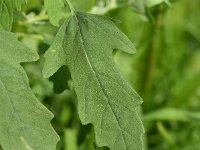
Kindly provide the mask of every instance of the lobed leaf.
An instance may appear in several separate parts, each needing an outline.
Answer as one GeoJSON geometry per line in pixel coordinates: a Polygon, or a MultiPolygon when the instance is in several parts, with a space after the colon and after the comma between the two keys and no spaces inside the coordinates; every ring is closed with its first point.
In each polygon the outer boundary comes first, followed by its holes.
{"type": "Polygon", "coordinates": [[[58,136],[50,125],[50,121],[53,117],[52,113],[49,112],[36,98],[31,90],[29,86],[28,79],[25,72],[20,64],[20,63],[25,62],[36,61],[38,58],[38,54],[34,51],[30,50],[18,41],[14,34],[4,31],[0,31],[0,95],[0,144],[4,150],[31,150],[35,149],[40,150],[54,150],[56,146],[58,140],[58,136]]]}
{"type": "Polygon", "coordinates": [[[131,87],[119,72],[114,63],[112,57],[113,49],[120,49],[130,53],[134,53],[135,49],[133,45],[130,41],[115,25],[112,21],[102,16],[94,15],[79,12],[75,12],[61,27],[56,36],[55,40],[46,54],[46,60],[43,72],[45,77],[51,77],[62,65],[68,65],[78,98],[78,108],[80,119],[84,125],[91,123],[94,125],[96,141],[98,146],[107,146],[114,150],[124,150],[137,149],[139,150],[143,148],[142,144],[143,126],[137,112],[137,108],[142,102],[140,97],[131,87]]]}

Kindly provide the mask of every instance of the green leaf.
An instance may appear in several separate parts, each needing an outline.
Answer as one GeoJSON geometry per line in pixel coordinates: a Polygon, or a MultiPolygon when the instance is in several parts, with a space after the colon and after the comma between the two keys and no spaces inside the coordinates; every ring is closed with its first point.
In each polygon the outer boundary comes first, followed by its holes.
{"type": "Polygon", "coordinates": [[[146,1],[144,0],[134,0],[133,2],[133,6],[136,11],[140,13],[143,13],[143,15],[146,11],[146,1]]]}
{"type": "MultiPolygon", "coordinates": [[[[44,0],[44,4],[45,8],[48,12],[48,14],[50,21],[53,25],[58,26],[62,23],[62,20],[66,18],[70,13],[68,7],[66,7],[65,2],[66,4],[66,0],[44,0]]],[[[73,0],[72,2],[75,7],[76,8],[81,11],[86,11],[90,10],[95,3],[95,0],[73,0]]]]}
{"type": "Polygon", "coordinates": [[[17,10],[19,11],[21,7],[21,5],[25,2],[27,1],[25,0],[0,0],[0,30],[9,30],[7,31],[11,30],[13,18],[13,13],[16,9],[17,10]]]}
{"type": "Polygon", "coordinates": [[[169,6],[171,5],[170,1],[168,0],[147,0],[147,5],[148,7],[152,7],[156,5],[158,5],[164,2],[165,3],[169,6]]]}
{"type": "Polygon", "coordinates": [[[45,8],[48,12],[48,14],[50,21],[53,25],[58,26],[60,25],[60,21],[65,17],[66,17],[66,13],[64,7],[65,9],[64,0],[44,0],[44,4],[45,8]]]}
{"type": "Polygon", "coordinates": [[[50,124],[50,121],[53,117],[52,113],[49,112],[36,98],[30,88],[29,85],[28,79],[25,72],[20,63],[25,62],[36,61],[38,58],[37,52],[33,51],[26,47],[18,41],[14,34],[5,31],[1,31],[0,34],[0,98],[0,144],[4,150],[30,150],[34,149],[41,150],[54,150],[59,137],[57,136],[50,124]]]}
{"type": "Polygon", "coordinates": [[[51,77],[61,66],[66,65],[68,66],[74,83],[75,90],[77,94],[79,102],[78,103],[78,108],[80,119],[84,125],[91,123],[94,125],[97,146],[107,146],[114,150],[136,149],[141,150],[143,146],[142,145],[143,126],[136,109],[142,102],[140,97],[131,87],[119,72],[114,63],[112,57],[113,49],[120,49],[130,53],[134,53],[135,49],[133,45],[130,41],[115,25],[111,20],[101,16],[77,12],[74,12],[72,16],[62,25],[56,36],[55,40],[46,54],[46,61],[44,67],[43,73],[45,77],[51,77]]]}
{"type": "Polygon", "coordinates": [[[200,120],[200,113],[198,112],[192,112],[184,110],[177,109],[173,108],[165,108],[151,112],[146,115],[145,115],[144,119],[147,121],[160,120],[166,120],[170,121],[168,120],[180,121],[191,122],[189,123],[194,122],[199,122],[200,120]]]}
{"type": "Polygon", "coordinates": [[[80,11],[86,12],[92,9],[92,8],[95,4],[96,0],[73,0],[72,3],[74,7],[80,11]]]}
{"type": "Polygon", "coordinates": [[[77,144],[77,130],[71,129],[65,129],[64,133],[65,143],[65,149],[68,150],[77,150],[78,149],[77,144]]]}

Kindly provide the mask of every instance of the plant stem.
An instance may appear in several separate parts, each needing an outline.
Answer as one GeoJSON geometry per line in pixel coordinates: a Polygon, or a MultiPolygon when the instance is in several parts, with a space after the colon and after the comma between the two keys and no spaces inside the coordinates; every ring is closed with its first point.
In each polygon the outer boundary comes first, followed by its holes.
{"type": "Polygon", "coordinates": [[[24,37],[33,39],[38,40],[39,40],[43,41],[44,39],[45,38],[41,35],[37,34],[32,34],[20,33],[16,33],[19,38],[24,38],[24,37]]]}
{"type": "Polygon", "coordinates": [[[73,6],[70,1],[71,0],[66,0],[67,4],[68,4],[72,15],[76,14],[75,13],[75,10],[73,6]]]}
{"type": "Polygon", "coordinates": [[[152,33],[152,40],[149,46],[149,51],[147,61],[147,65],[144,79],[143,88],[143,93],[147,94],[147,93],[151,91],[149,91],[152,85],[151,84],[151,83],[153,79],[155,66],[157,62],[156,63],[157,59],[156,50],[160,48],[158,48],[159,45],[158,40],[157,36],[158,38],[158,31],[161,27],[162,23],[162,13],[158,13],[160,14],[157,14],[155,18],[155,22],[153,26],[151,27],[152,33]]]}
{"type": "Polygon", "coordinates": [[[27,23],[31,24],[39,21],[43,21],[48,19],[48,15],[40,15],[36,16],[28,20],[27,19],[27,23]]]}

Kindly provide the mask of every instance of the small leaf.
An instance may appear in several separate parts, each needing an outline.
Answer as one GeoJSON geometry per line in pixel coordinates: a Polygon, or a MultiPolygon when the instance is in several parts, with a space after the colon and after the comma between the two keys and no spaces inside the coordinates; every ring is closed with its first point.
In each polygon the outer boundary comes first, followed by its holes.
{"type": "Polygon", "coordinates": [[[45,8],[48,12],[48,14],[50,21],[53,25],[58,26],[60,25],[60,21],[64,18],[66,17],[66,13],[64,9],[65,8],[64,1],[65,0],[44,0],[44,4],[45,8]]]}
{"type": "Polygon", "coordinates": [[[142,144],[143,126],[137,112],[137,108],[142,102],[140,97],[131,87],[119,72],[114,63],[112,57],[113,49],[120,49],[130,53],[134,53],[135,49],[133,45],[130,41],[115,25],[111,20],[101,16],[77,12],[75,11],[71,17],[61,26],[52,45],[46,54],[46,60],[43,72],[45,77],[51,77],[62,65],[67,65],[69,68],[78,98],[78,108],[80,119],[84,125],[91,123],[94,125],[97,146],[107,146],[114,150],[142,149],[142,144]]]}
{"type": "MultiPolygon", "coordinates": [[[[70,11],[69,11],[68,7],[65,6],[66,0],[44,0],[44,5],[46,10],[47,10],[50,22],[55,26],[60,26],[62,22],[62,20],[69,16],[70,15],[70,11]]],[[[72,2],[74,6],[80,10],[81,11],[89,11],[95,3],[95,0],[73,0],[72,2]]]]}
{"type": "Polygon", "coordinates": [[[152,7],[156,5],[158,5],[164,2],[165,3],[169,6],[171,6],[171,4],[169,0],[147,0],[147,5],[148,7],[152,7]]]}
{"type": "Polygon", "coordinates": [[[20,11],[19,10],[21,9],[21,5],[25,2],[27,1],[25,0],[0,0],[0,30],[6,30],[10,31],[12,26],[13,18],[13,12],[16,10],[20,11]]]}
{"type": "Polygon", "coordinates": [[[37,52],[33,51],[26,47],[18,41],[14,34],[4,31],[0,31],[0,108],[0,144],[4,150],[54,150],[56,146],[58,140],[58,136],[50,125],[50,121],[53,117],[52,113],[49,112],[36,98],[30,88],[27,76],[20,63],[27,62],[36,61],[38,58],[37,52]]]}

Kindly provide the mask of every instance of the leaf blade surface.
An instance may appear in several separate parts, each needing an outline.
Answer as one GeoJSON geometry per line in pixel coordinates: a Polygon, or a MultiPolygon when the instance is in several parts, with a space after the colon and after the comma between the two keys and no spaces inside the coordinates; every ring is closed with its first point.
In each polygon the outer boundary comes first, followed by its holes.
{"type": "Polygon", "coordinates": [[[56,146],[58,140],[58,136],[50,125],[50,121],[53,117],[52,113],[49,112],[36,98],[30,88],[29,85],[28,79],[25,72],[20,63],[25,62],[35,61],[39,58],[36,52],[29,49],[22,44],[18,41],[14,34],[4,31],[0,31],[0,108],[0,144],[4,150],[30,150],[34,149],[41,150],[54,150],[56,146]]]}
{"type": "Polygon", "coordinates": [[[111,20],[101,16],[93,15],[84,13],[76,12],[75,15],[71,16],[61,27],[51,47],[46,54],[46,61],[43,72],[45,77],[51,77],[61,66],[66,65],[69,67],[79,102],[78,103],[78,109],[80,118],[83,124],[93,123],[95,130],[95,135],[98,146],[107,146],[114,150],[131,149],[142,149],[142,142],[143,126],[137,113],[137,108],[142,102],[140,97],[130,86],[116,68],[112,57],[113,49],[120,49],[126,52],[133,53],[135,52],[135,48],[128,38],[119,30],[111,20]]]}

